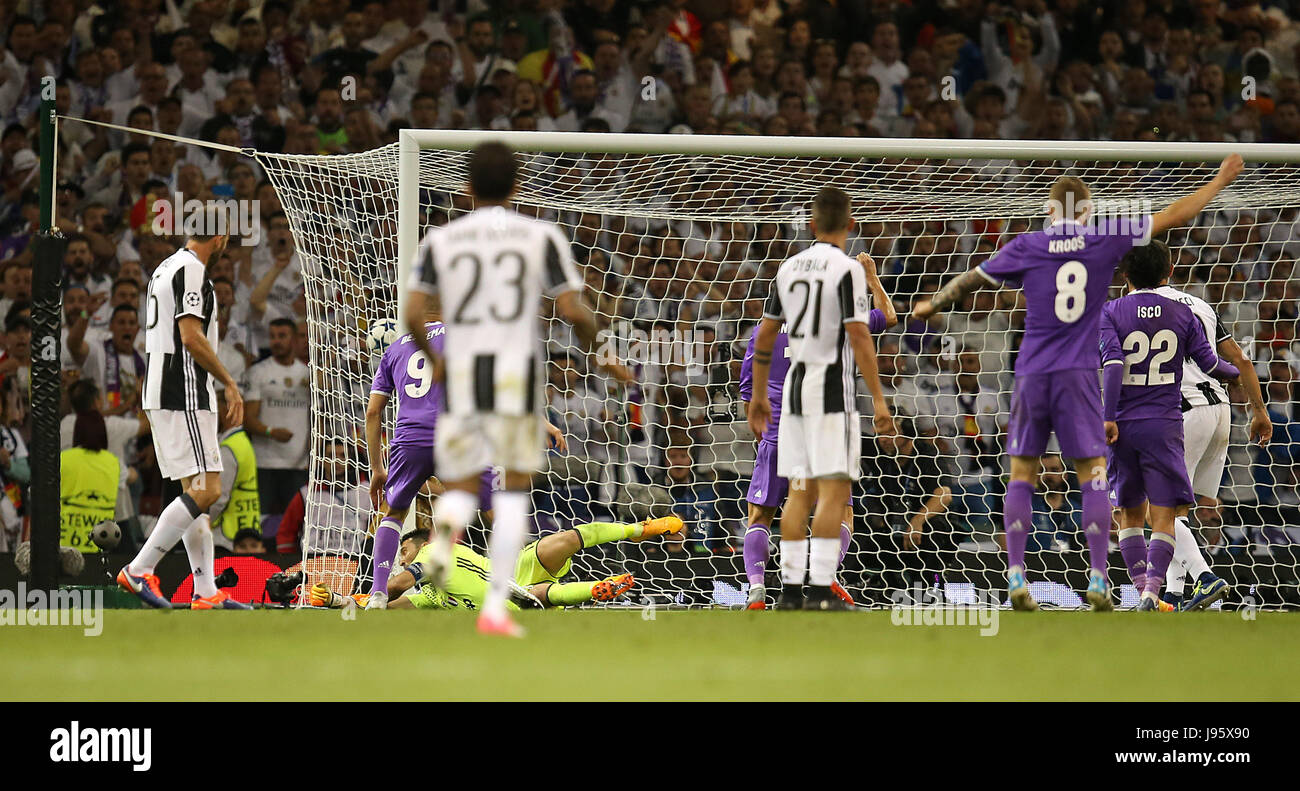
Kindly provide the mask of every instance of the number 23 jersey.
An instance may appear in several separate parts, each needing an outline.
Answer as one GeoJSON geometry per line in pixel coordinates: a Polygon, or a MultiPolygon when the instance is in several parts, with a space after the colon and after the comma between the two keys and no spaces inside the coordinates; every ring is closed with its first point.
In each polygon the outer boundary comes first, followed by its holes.
{"type": "Polygon", "coordinates": [[[445,334],[446,389],[445,406],[447,413],[540,414],[545,373],[539,318],[543,294],[551,297],[583,287],[566,239],[555,225],[527,217],[501,206],[481,208],[438,228],[431,229],[420,244],[410,287],[440,298],[445,334]]]}

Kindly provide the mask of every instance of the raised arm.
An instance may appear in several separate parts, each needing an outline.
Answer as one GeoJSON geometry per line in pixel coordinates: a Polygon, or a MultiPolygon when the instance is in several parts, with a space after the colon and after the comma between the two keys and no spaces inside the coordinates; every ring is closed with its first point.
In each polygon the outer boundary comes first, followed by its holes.
{"type": "Polygon", "coordinates": [[[884,316],[884,328],[895,325],[898,321],[897,312],[878,275],[876,264],[870,255],[864,252],[857,255],[857,261],[863,265],[867,278],[867,283],[872,295],[873,306],[875,304],[884,316]]]}
{"type": "Polygon", "coordinates": [[[1155,235],[1171,228],[1183,226],[1192,221],[1208,204],[1215,197],[1240,174],[1244,166],[1242,158],[1238,154],[1233,154],[1223,160],[1214,178],[1191,194],[1177,200],[1153,216],[1151,220],[1151,234],[1155,235]]]}

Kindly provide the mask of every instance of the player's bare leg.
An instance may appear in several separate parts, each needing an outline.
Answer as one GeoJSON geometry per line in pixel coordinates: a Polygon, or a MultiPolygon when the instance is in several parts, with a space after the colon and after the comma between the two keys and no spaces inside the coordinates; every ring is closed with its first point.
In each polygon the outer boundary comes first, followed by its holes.
{"type": "Polygon", "coordinates": [[[743,551],[743,560],[746,576],[750,586],[746,610],[766,610],[765,572],[768,560],[770,543],[769,538],[772,523],[778,509],[773,506],[765,506],[748,503],[747,526],[744,538],[743,551]]]}
{"type": "Polygon", "coordinates": [[[1140,524],[1145,516],[1149,516],[1152,533],[1146,559],[1146,577],[1138,607],[1138,611],[1156,611],[1160,609],[1159,593],[1174,554],[1175,544],[1174,527],[1175,507],[1142,504],[1125,510],[1124,516],[1126,528],[1131,529],[1133,525],[1140,524]]]}
{"type": "MultiPolygon", "coordinates": [[[[493,494],[494,518],[488,548],[488,557],[491,567],[488,589],[477,624],[479,633],[521,638],[525,631],[510,618],[507,606],[512,586],[515,567],[528,530],[530,502],[531,473],[508,470],[505,474],[505,490],[493,494]]],[[[447,492],[440,498],[439,505],[456,490],[467,485],[477,490],[478,478],[449,487],[447,492]]]]}
{"type": "Polygon", "coordinates": [[[1034,611],[1039,607],[1030,594],[1025,574],[1024,557],[1029,528],[1032,524],[1032,498],[1040,467],[1040,459],[1036,456],[1011,456],[1010,478],[1004,502],[1004,528],[1008,559],[1007,564],[1008,593],[1013,610],[1034,611]]]}
{"type": "Polygon", "coordinates": [[[846,610],[850,607],[830,591],[838,565],[843,511],[843,505],[849,498],[852,482],[847,476],[816,479],[817,502],[811,525],[811,537],[809,541],[808,581],[808,593],[804,605],[804,609],[821,610],[846,610]]]}
{"type": "Polygon", "coordinates": [[[1110,504],[1106,465],[1103,457],[1075,459],[1074,465],[1082,492],[1081,521],[1089,552],[1090,567],[1089,582],[1086,597],[1094,611],[1112,611],[1114,607],[1107,572],[1107,559],[1112,508],[1110,504]]]}
{"type": "Polygon", "coordinates": [[[801,609],[804,601],[803,588],[807,578],[809,553],[808,524],[816,494],[807,479],[792,477],[782,515],[781,526],[780,567],[782,582],[782,591],[776,605],[776,609],[801,609]]]}

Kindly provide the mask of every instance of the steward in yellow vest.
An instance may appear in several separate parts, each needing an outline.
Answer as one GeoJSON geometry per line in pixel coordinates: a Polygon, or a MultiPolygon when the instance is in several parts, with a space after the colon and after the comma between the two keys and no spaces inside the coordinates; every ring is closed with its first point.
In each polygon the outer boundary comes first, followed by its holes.
{"type": "Polygon", "coordinates": [[[73,447],[61,452],[61,545],[75,548],[84,553],[98,552],[90,537],[95,526],[104,521],[114,521],[115,517],[119,485],[122,478],[122,468],[118,457],[107,450],[107,434],[103,418],[98,412],[86,412],[77,416],[73,438],[73,447]]]}

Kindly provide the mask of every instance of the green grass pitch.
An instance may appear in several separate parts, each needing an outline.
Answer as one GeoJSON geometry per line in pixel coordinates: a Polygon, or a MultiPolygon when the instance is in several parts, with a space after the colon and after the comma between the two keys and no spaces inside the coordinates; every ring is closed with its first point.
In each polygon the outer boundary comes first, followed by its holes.
{"type": "Polygon", "coordinates": [[[651,621],[638,612],[528,612],[521,617],[530,634],[524,642],[478,636],[470,613],[358,612],[348,621],[338,611],[170,612],[107,610],[99,637],[85,637],[77,627],[6,627],[0,644],[0,698],[8,700],[623,700],[1300,700],[1293,663],[1300,650],[1300,623],[1295,615],[1262,613],[1250,621],[1235,613],[1182,614],[999,613],[997,635],[981,637],[978,626],[894,626],[889,612],[829,613],[658,611],[651,621]]]}

